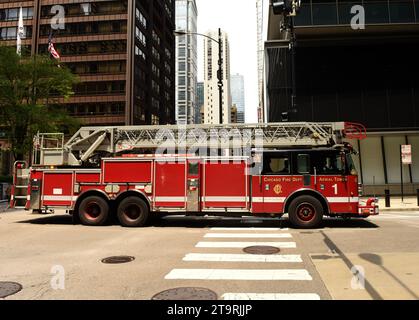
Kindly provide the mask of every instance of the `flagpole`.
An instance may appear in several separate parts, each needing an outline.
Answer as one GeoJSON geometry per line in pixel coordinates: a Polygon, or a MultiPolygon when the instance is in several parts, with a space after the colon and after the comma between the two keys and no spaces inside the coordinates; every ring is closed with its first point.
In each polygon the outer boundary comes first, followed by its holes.
{"type": "Polygon", "coordinates": [[[19,56],[21,56],[22,50],[22,38],[24,37],[24,33],[23,16],[23,11],[21,6],[20,8],[19,17],[17,35],[17,51],[16,51],[19,56]]]}

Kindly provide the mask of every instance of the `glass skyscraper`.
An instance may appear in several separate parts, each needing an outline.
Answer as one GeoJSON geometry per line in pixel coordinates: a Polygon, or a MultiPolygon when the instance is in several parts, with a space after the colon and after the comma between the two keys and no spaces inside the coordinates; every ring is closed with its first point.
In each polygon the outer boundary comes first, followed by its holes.
{"type": "MultiPolygon", "coordinates": [[[[176,120],[177,124],[193,124],[195,120],[196,87],[197,85],[197,36],[189,34],[176,37],[176,120]]],[[[195,0],[176,0],[176,29],[190,33],[197,33],[197,9],[195,0]]]]}
{"type": "Polygon", "coordinates": [[[237,123],[244,123],[245,121],[245,101],[244,82],[244,78],[242,75],[238,74],[233,74],[230,81],[231,85],[232,105],[236,105],[237,109],[237,123]]]}

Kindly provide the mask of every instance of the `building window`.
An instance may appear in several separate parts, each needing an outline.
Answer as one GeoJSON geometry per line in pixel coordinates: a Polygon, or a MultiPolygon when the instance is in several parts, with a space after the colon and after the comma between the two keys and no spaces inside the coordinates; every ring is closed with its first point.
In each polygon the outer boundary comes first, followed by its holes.
{"type": "Polygon", "coordinates": [[[154,47],[153,46],[152,51],[153,57],[158,61],[160,61],[160,54],[156,48],[154,47]]]}
{"type": "Polygon", "coordinates": [[[146,60],[146,56],[144,52],[137,46],[135,46],[135,54],[136,56],[140,56],[142,59],[146,60]]]}
{"type": "Polygon", "coordinates": [[[142,31],[137,27],[136,28],[136,37],[145,47],[146,45],[146,37],[142,31]]]}
{"type": "Polygon", "coordinates": [[[155,76],[159,78],[160,76],[160,70],[153,62],[152,67],[152,71],[155,76]]]}
{"type": "MultiPolygon", "coordinates": [[[[20,8],[13,8],[9,9],[1,9],[0,12],[0,21],[16,21],[20,18],[19,17],[20,8]]],[[[22,13],[23,19],[32,19],[33,17],[33,8],[22,8],[22,13]]]]}
{"type": "Polygon", "coordinates": [[[160,38],[154,30],[153,30],[152,34],[153,40],[154,40],[156,44],[160,46],[161,40],[160,38]]]}
{"type": "Polygon", "coordinates": [[[165,69],[168,74],[172,73],[171,72],[171,68],[168,62],[165,62],[165,69]]]}
{"type": "Polygon", "coordinates": [[[158,95],[160,92],[160,87],[153,79],[152,81],[152,88],[158,95]]]}
{"type": "Polygon", "coordinates": [[[171,86],[171,82],[169,78],[165,77],[165,82],[166,86],[170,88],[171,86]]]}
{"type": "Polygon", "coordinates": [[[159,125],[159,117],[157,115],[153,114],[152,113],[152,117],[151,119],[152,125],[159,125]]]}
{"type": "MultiPolygon", "coordinates": [[[[5,28],[0,28],[0,40],[10,40],[17,39],[17,28],[15,27],[3,27],[5,28]]],[[[25,26],[24,29],[23,39],[28,38],[30,38],[32,35],[32,27],[29,27],[25,26]]]]}
{"type": "Polygon", "coordinates": [[[172,55],[170,50],[166,48],[165,51],[166,59],[169,60],[171,59],[172,55]]]}
{"type": "Polygon", "coordinates": [[[141,12],[139,8],[136,8],[136,18],[141,24],[144,28],[147,28],[147,21],[145,17],[141,12]]]}

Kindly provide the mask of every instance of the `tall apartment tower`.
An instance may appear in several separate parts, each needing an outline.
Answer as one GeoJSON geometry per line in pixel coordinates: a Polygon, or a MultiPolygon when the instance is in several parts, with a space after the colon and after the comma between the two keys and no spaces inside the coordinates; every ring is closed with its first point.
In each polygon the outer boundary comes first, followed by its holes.
{"type": "MultiPolygon", "coordinates": [[[[176,121],[180,125],[192,124],[196,122],[195,115],[196,90],[197,84],[197,36],[193,34],[189,34],[176,37],[176,121]]],[[[197,33],[197,8],[195,0],[176,0],[176,30],[181,30],[190,33],[197,33]]]]}
{"type": "Polygon", "coordinates": [[[245,99],[244,82],[244,78],[242,75],[238,74],[234,74],[232,75],[231,76],[231,87],[232,105],[235,105],[237,108],[237,123],[245,123],[245,99]]]}
{"type": "Polygon", "coordinates": [[[23,8],[24,23],[27,38],[22,41],[22,46],[32,54],[39,53],[48,54],[48,39],[52,29],[52,24],[57,22],[57,14],[64,14],[64,24],[53,26],[59,29],[53,31],[53,39],[55,47],[61,56],[60,63],[64,64],[80,77],[81,82],[74,88],[75,95],[66,101],[60,99],[58,103],[66,108],[70,114],[77,118],[85,125],[173,124],[175,120],[175,38],[173,34],[175,27],[175,0],[30,0],[26,1],[0,0],[0,45],[16,46],[16,36],[19,7],[23,8]]]}
{"type": "MultiPolygon", "coordinates": [[[[204,124],[220,124],[220,120],[219,111],[220,107],[219,98],[218,79],[217,74],[218,70],[219,46],[217,42],[207,38],[204,41],[204,124]]],[[[222,52],[222,66],[223,72],[222,76],[223,82],[223,103],[222,107],[223,113],[223,123],[227,124],[231,122],[231,108],[232,104],[230,86],[230,52],[228,36],[225,32],[221,32],[222,52]]],[[[219,31],[209,31],[205,34],[218,42],[219,35],[219,31]]]]}

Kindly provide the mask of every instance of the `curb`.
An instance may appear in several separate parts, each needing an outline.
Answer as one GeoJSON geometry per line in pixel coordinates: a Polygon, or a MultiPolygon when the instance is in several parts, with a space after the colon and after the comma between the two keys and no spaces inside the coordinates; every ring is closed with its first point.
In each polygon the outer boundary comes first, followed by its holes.
{"type": "Polygon", "coordinates": [[[379,208],[379,212],[390,212],[394,211],[405,212],[419,212],[419,207],[415,207],[417,208],[379,208]]]}

